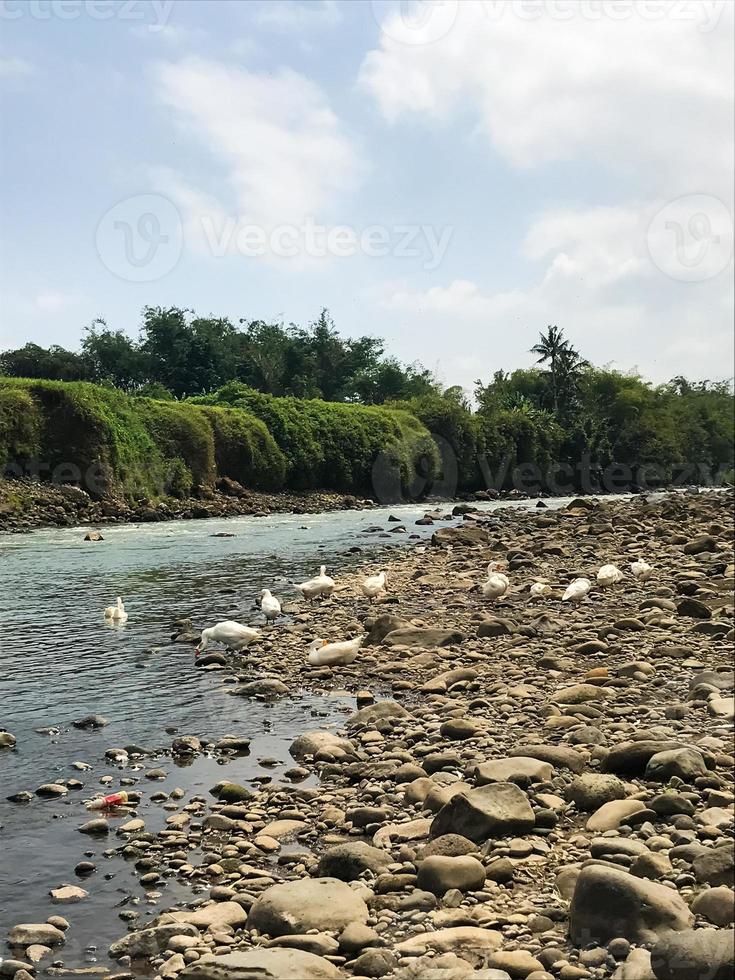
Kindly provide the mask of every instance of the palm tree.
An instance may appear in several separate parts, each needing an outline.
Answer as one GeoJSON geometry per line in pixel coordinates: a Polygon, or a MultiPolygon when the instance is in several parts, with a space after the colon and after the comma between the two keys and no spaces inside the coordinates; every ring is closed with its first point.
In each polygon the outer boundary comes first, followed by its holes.
{"type": "Polygon", "coordinates": [[[548,325],[545,333],[541,331],[539,342],[531,348],[531,353],[538,355],[537,363],[549,363],[552,389],[552,400],[554,415],[559,417],[559,396],[561,368],[566,355],[573,352],[577,357],[579,356],[564,337],[563,330],[555,326],[548,325]]]}

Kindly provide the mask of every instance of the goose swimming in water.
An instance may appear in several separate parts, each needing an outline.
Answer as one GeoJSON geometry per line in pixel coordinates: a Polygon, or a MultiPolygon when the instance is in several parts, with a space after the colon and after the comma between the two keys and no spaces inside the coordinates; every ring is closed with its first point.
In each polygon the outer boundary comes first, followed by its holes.
{"type": "Polygon", "coordinates": [[[296,590],[301,594],[303,598],[312,599],[322,596],[330,596],[334,590],[336,584],[334,580],[326,574],[326,565],[321,565],[319,574],[311,579],[299,584],[295,585],[296,590]]]}
{"type": "Polygon", "coordinates": [[[104,618],[119,622],[123,622],[129,617],[125,609],[122,599],[118,596],[116,600],[116,604],[105,608],[104,613],[104,618]]]}
{"type": "Polygon", "coordinates": [[[260,636],[260,631],[233,621],[222,621],[212,627],[202,630],[200,642],[195,651],[197,656],[213,642],[218,642],[233,650],[238,651],[245,648],[260,636]]]}

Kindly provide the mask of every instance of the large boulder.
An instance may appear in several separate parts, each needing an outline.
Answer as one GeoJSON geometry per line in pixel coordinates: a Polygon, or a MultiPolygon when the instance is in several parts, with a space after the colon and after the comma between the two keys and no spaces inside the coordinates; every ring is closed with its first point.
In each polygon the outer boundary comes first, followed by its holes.
{"type": "Polygon", "coordinates": [[[438,813],[431,825],[431,836],[436,837],[451,833],[463,836],[477,843],[512,833],[522,833],[532,828],[535,823],[534,814],[526,794],[514,783],[493,783],[454,796],[438,813]]]}
{"type": "Polygon", "coordinates": [[[384,869],[392,861],[386,851],[372,846],[362,841],[353,841],[333,846],[322,854],[318,866],[318,876],[322,878],[335,878],[345,882],[354,880],[367,870],[378,873],[384,869]]]}
{"type": "Polygon", "coordinates": [[[443,527],[434,532],[431,539],[431,545],[439,547],[456,546],[463,547],[484,547],[490,544],[490,537],[488,531],[479,527],[443,527]]]}
{"type": "Polygon", "coordinates": [[[730,980],[735,974],[735,933],[731,930],[697,929],[670,935],[660,940],[651,952],[651,961],[656,980],[730,980]]]}
{"type": "Polygon", "coordinates": [[[658,753],[674,749],[682,748],[679,742],[668,740],[647,740],[624,742],[613,748],[602,761],[602,767],[604,771],[618,774],[642,776],[650,759],[658,753]]]}
{"type": "Polygon", "coordinates": [[[39,945],[51,947],[65,944],[65,937],[63,931],[48,923],[22,923],[13,927],[8,936],[8,946],[24,946],[39,945]]]}
{"type": "Polygon", "coordinates": [[[393,631],[403,628],[411,626],[411,623],[407,620],[397,616],[389,614],[384,614],[372,619],[367,619],[364,624],[368,632],[363,642],[363,646],[370,646],[380,644],[386,635],[393,631]]]}
{"type": "Polygon", "coordinates": [[[336,980],[344,975],[339,969],[323,957],[299,949],[279,948],[256,948],[227,954],[208,960],[199,960],[186,966],[179,976],[183,980],[336,980]]]}
{"type": "Polygon", "coordinates": [[[499,782],[516,782],[520,780],[527,780],[531,782],[541,782],[550,780],[553,775],[553,768],[549,763],[533,758],[519,756],[517,757],[493,760],[478,764],[474,770],[473,776],[478,786],[499,782]]]}
{"type": "Polygon", "coordinates": [[[614,775],[595,773],[585,773],[576,777],[568,787],[566,793],[567,799],[575,804],[579,811],[590,811],[597,810],[603,805],[612,801],[626,799],[627,793],[624,783],[614,775]]]}
{"type": "Polygon", "coordinates": [[[676,777],[690,784],[695,778],[706,774],[707,768],[700,752],[689,746],[655,753],[648,761],[644,774],[646,779],[666,783],[671,777],[676,777]]]}
{"type": "Polygon", "coordinates": [[[247,927],[273,937],[285,935],[305,933],[312,929],[320,931],[335,932],[354,922],[364,924],[368,917],[368,908],[360,896],[345,883],[335,878],[307,878],[277,884],[270,887],[257,898],[250,910],[247,921],[247,927]]]}
{"type": "Polygon", "coordinates": [[[708,848],[692,860],[693,870],[698,882],[712,886],[727,885],[731,887],[735,884],[735,847],[729,842],[721,846],[708,848]]]}
{"type": "Polygon", "coordinates": [[[239,903],[231,901],[215,902],[194,910],[187,910],[171,913],[171,917],[178,921],[194,925],[201,929],[215,928],[219,926],[229,926],[236,927],[244,925],[247,919],[247,914],[239,903]]]}
{"type": "Polygon", "coordinates": [[[484,866],[478,859],[469,855],[457,856],[446,856],[437,855],[428,857],[420,863],[417,876],[417,886],[440,897],[451,889],[457,889],[462,892],[479,890],[484,886],[486,874],[484,866]]]}
{"type": "Polygon", "coordinates": [[[661,884],[637,877],[612,867],[599,865],[590,865],[583,868],[577,880],[570,908],[570,936],[575,945],[582,946],[591,943],[605,944],[614,938],[622,937],[637,944],[653,943],[673,933],[689,929],[695,921],[692,913],[677,892],[661,884]]]}
{"type": "Polygon", "coordinates": [[[320,752],[325,752],[338,757],[353,756],[356,750],[352,742],[345,738],[340,737],[331,732],[322,730],[316,730],[299,735],[290,746],[289,751],[293,758],[300,760],[310,756],[314,756],[320,752]]]}

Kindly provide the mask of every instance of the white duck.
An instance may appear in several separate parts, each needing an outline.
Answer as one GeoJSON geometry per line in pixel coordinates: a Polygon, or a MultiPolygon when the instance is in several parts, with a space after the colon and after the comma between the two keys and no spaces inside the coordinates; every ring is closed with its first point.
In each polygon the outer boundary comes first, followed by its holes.
{"type": "Polygon", "coordinates": [[[386,590],[387,584],[387,576],[385,571],[382,571],[377,575],[366,577],[361,584],[361,591],[367,598],[372,599],[376,597],[386,590]]]}
{"type": "Polygon", "coordinates": [[[280,601],[267,589],[260,591],[260,607],[267,621],[271,622],[276,619],[281,615],[281,606],[280,601]]]}
{"type": "Polygon", "coordinates": [[[572,602],[577,603],[582,601],[588,593],[591,587],[591,583],[589,578],[581,577],[574,580],[566,589],[562,597],[562,601],[572,602]]]}
{"type": "Polygon", "coordinates": [[[503,596],[509,587],[510,582],[507,576],[499,571],[502,566],[500,562],[494,561],[487,566],[488,579],[480,585],[483,596],[492,599],[497,599],[503,596]]]}
{"type": "Polygon", "coordinates": [[[624,578],[624,573],[618,567],[613,564],[604,564],[599,570],[596,577],[597,584],[604,587],[615,585],[624,578]]]}
{"type": "Polygon", "coordinates": [[[364,641],[364,637],[359,637],[349,641],[335,642],[330,643],[320,638],[315,639],[309,646],[308,659],[309,666],[317,666],[348,665],[354,661],[364,641]]]}
{"type": "Polygon", "coordinates": [[[118,595],[115,605],[104,608],[104,618],[119,622],[123,622],[128,619],[128,614],[125,610],[122,599],[118,595]]]}
{"type": "Polygon", "coordinates": [[[532,599],[542,599],[552,594],[552,587],[548,583],[539,581],[532,584],[530,588],[530,595],[532,599]]]}
{"type": "Polygon", "coordinates": [[[636,579],[642,582],[646,581],[653,575],[653,567],[642,559],[638,559],[629,565],[631,572],[636,579]]]}
{"type": "Polygon", "coordinates": [[[233,621],[222,621],[212,627],[202,630],[200,642],[195,651],[197,655],[207,648],[210,643],[215,642],[221,643],[233,650],[238,651],[245,648],[260,636],[260,631],[233,621]]]}
{"type": "Polygon", "coordinates": [[[319,575],[300,584],[295,585],[296,590],[301,594],[303,598],[312,599],[322,596],[330,596],[334,590],[336,584],[334,580],[326,574],[326,565],[321,565],[319,575]]]}

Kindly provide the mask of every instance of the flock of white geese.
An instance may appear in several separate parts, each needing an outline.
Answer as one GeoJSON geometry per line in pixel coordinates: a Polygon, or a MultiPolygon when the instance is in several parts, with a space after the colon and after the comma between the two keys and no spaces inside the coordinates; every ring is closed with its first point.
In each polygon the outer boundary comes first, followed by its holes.
{"type": "MultiPolygon", "coordinates": [[[[196,649],[196,657],[212,643],[218,643],[236,652],[243,650],[262,635],[258,629],[230,620],[225,620],[202,630],[200,641],[196,649]]],[[[348,665],[355,660],[365,637],[358,637],[350,640],[330,643],[320,638],[314,639],[307,649],[307,662],[313,666],[348,665]]],[[[336,581],[327,574],[326,566],[322,564],[318,575],[294,586],[301,597],[311,601],[331,597],[336,587],[336,581]]],[[[487,577],[479,587],[482,596],[493,601],[501,599],[510,587],[510,579],[501,569],[507,567],[505,562],[493,561],[487,567],[487,577]]],[[[579,576],[570,583],[561,597],[561,602],[580,603],[586,598],[593,584],[589,578],[579,576]]],[[[376,599],[387,591],[388,581],[386,571],[362,579],[360,586],[362,594],[370,600],[376,599]]],[[[272,623],[282,615],[281,601],[265,588],[259,593],[260,607],[267,624],[272,623]]],[[[595,576],[597,585],[604,588],[614,586],[626,576],[615,564],[603,564],[595,576]]],[[[128,617],[121,597],[117,597],[116,603],[104,609],[105,621],[122,624],[128,617]]],[[[653,567],[641,558],[630,564],[630,572],[635,579],[645,582],[653,575],[653,567]]],[[[555,592],[547,581],[537,580],[530,585],[529,593],[532,600],[541,600],[551,597],[555,592]]]]}

